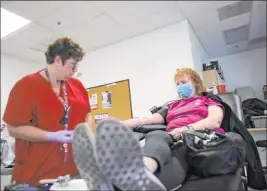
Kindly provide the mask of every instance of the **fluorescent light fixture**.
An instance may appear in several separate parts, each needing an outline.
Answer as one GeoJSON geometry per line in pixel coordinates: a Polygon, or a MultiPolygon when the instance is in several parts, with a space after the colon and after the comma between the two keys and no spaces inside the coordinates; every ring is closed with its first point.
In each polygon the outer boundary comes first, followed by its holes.
{"type": "Polygon", "coordinates": [[[13,13],[2,8],[1,9],[1,39],[5,37],[27,25],[30,23],[32,22],[20,16],[13,13]]]}

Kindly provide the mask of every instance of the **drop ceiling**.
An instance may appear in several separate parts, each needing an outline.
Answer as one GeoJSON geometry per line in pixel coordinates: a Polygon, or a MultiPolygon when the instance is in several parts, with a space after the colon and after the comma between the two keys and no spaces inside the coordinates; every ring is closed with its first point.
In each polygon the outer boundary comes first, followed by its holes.
{"type": "Polygon", "coordinates": [[[181,11],[191,24],[194,29],[203,46],[207,51],[208,55],[213,58],[236,53],[257,48],[266,47],[266,1],[179,1],[178,4],[180,5],[181,11]]]}
{"type": "Polygon", "coordinates": [[[1,52],[10,55],[42,63],[44,62],[44,52],[49,44],[58,37],[65,36],[69,36],[79,43],[85,48],[86,52],[90,52],[117,42],[143,34],[174,23],[180,22],[188,18],[188,20],[202,44],[211,58],[266,46],[266,1],[255,1],[251,2],[245,1],[176,1],[1,1],[1,6],[8,10],[33,21],[30,25],[4,39],[1,39],[1,52]],[[241,31],[242,35],[236,35],[238,30],[241,31]]]}

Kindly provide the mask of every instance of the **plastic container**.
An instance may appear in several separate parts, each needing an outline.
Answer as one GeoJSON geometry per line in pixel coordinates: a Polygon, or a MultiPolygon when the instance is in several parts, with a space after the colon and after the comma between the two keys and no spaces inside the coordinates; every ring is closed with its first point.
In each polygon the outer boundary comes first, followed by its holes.
{"type": "Polygon", "coordinates": [[[267,128],[267,116],[253,116],[252,118],[251,116],[251,120],[254,124],[255,128],[267,128]]]}

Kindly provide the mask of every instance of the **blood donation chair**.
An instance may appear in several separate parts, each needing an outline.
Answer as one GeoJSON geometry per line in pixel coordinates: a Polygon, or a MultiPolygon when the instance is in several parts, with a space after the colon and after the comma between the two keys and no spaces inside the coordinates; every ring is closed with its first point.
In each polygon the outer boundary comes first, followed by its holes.
{"type": "MultiPolygon", "coordinates": [[[[247,175],[246,166],[239,168],[235,173],[225,175],[215,176],[205,178],[199,177],[193,174],[188,173],[186,180],[180,185],[175,185],[178,183],[168,182],[169,171],[171,173],[171,168],[162,170],[161,172],[165,171],[163,174],[165,183],[163,182],[169,191],[184,191],[195,190],[218,191],[222,191],[220,190],[229,191],[247,191],[247,175]]],[[[233,93],[226,93],[218,95],[224,102],[228,104],[240,120],[244,122],[243,112],[242,111],[240,97],[233,93]]],[[[140,145],[144,144],[145,139],[145,134],[152,131],[157,130],[163,130],[167,129],[165,125],[146,125],[144,126],[139,126],[133,129],[135,134],[136,138],[140,140],[140,145]]],[[[85,188],[86,186],[84,180],[79,177],[72,179],[72,186],[76,188],[85,188]]],[[[179,157],[180,148],[179,150],[178,147],[172,147],[173,158],[179,157]]],[[[150,111],[154,114],[160,107],[153,107],[150,111]]],[[[74,190],[69,186],[67,187],[70,188],[64,190],[74,190]]],[[[118,191],[117,187],[115,190],[118,191]]]]}
{"type": "MultiPolygon", "coordinates": [[[[170,186],[167,184],[174,184],[172,183],[164,183],[168,190],[171,189],[176,191],[199,190],[214,191],[218,190],[237,191],[247,191],[247,182],[246,165],[232,174],[223,175],[210,177],[206,178],[198,177],[193,174],[189,174],[185,181],[180,185],[176,185],[176,189],[173,189],[174,185],[170,186]]],[[[233,93],[226,93],[218,95],[224,102],[228,104],[240,120],[244,122],[243,112],[242,111],[240,97],[233,93]]],[[[163,125],[144,125],[146,126],[141,126],[134,128],[134,133],[135,131],[136,136],[141,142],[144,141],[145,134],[152,131],[157,130],[165,130],[167,126],[163,125]]],[[[157,111],[157,107],[153,107],[150,111],[153,113],[157,111]]],[[[173,155],[175,157],[175,153],[176,151],[172,149],[173,155]]]]}

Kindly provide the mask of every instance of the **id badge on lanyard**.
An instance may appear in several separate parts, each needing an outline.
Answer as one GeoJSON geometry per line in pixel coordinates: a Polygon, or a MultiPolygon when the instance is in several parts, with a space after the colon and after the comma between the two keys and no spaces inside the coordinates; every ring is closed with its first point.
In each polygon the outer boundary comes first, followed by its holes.
{"type": "MultiPolygon", "coordinates": [[[[70,107],[70,106],[65,107],[64,105],[64,118],[63,116],[64,120],[63,119],[64,123],[64,130],[67,131],[68,129],[68,114],[70,107]]],[[[66,163],[68,154],[68,144],[66,143],[63,144],[64,154],[64,163],[66,163]]]]}
{"type": "MultiPolygon", "coordinates": [[[[64,113],[62,117],[62,121],[64,125],[64,130],[67,131],[68,129],[68,123],[69,121],[68,116],[70,107],[68,103],[67,96],[66,87],[64,83],[63,85],[63,93],[64,99],[62,99],[58,94],[58,99],[60,100],[63,105],[64,109],[64,113]]],[[[63,148],[64,154],[64,163],[66,163],[68,154],[68,144],[66,143],[64,143],[61,148],[63,148]]]]}
{"type": "MultiPolygon", "coordinates": [[[[64,111],[64,113],[60,122],[62,125],[62,122],[64,126],[64,130],[67,131],[68,129],[68,121],[69,123],[68,115],[70,107],[68,103],[66,87],[66,85],[62,80],[61,83],[63,91],[63,99],[56,91],[55,93],[59,100],[63,105],[64,111]]],[[[65,143],[59,148],[62,149],[63,147],[64,151],[64,164],[67,160],[68,152],[68,145],[69,144],[65,143]]],[[[50,83],[51,83],[50,77],[47,67],[44,71],[46,76],[50,83]]]]}

